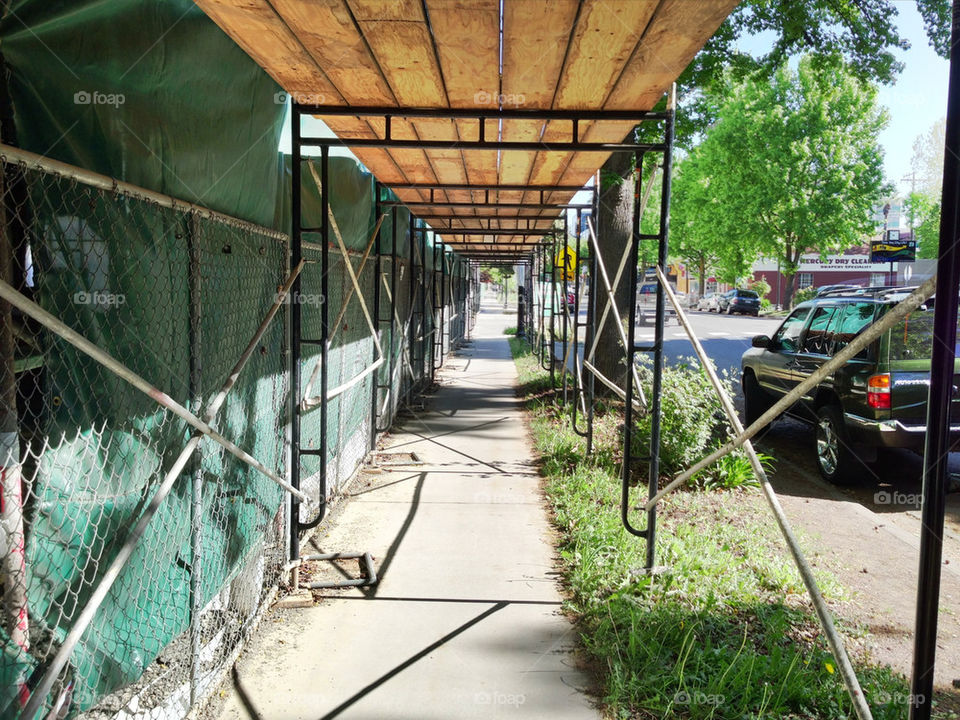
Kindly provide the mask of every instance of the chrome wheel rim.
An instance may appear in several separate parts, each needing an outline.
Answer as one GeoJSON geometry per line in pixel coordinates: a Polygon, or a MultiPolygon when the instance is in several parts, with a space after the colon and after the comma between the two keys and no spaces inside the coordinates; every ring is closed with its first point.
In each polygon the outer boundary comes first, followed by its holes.
{"type": "Polygon", "coordinates": [[[826,474],[831,475],[836,471],[839,451],[839,439],[834,429],[830,420],[826,418],[819,419],[817,430],[817,454],[820,465],[826,474]]]}

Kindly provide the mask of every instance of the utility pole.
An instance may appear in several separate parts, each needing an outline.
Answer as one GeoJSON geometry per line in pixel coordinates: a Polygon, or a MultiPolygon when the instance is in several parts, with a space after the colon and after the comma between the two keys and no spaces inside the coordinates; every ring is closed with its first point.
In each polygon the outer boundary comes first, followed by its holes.
{"type": "MultiPolygon", "coordinates": [[[[914,195],[916,183],[918,179],[915,171],[911,171],[911,173],[901,178],[901,182],[908,181],[910,182],[910,195],[914,195]]],[[[911,239],[916,240],[914,233],[914,211],[912,205],[910,206],[908,218],[911,234],[911,239]]]]}

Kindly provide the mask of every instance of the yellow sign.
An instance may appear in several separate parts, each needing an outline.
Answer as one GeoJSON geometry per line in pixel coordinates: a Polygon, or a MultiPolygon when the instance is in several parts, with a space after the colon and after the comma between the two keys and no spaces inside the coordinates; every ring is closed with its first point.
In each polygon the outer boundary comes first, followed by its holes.
{"type": "Polygon", "coordinates": [[[555,266],[557,270],[558,279],[563,279],[567,281],[574,281],[576,277],[577,259],[576,254],[570,247],[564,247],[559,250],[555,259],[555,266]]]}

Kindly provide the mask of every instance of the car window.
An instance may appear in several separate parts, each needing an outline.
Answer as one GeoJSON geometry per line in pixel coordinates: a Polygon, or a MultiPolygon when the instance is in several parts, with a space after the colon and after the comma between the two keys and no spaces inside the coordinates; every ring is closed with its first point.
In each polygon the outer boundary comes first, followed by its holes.
{"type": "MultiPolygon", "coordinates": [[[[892,328],[890,339],[890,360],[926,359],[931,356],[933,340],[933,310],[929,308],[921,308],[909,314],[892,328]]],[[[960,333],[958,333],[957,347],[960,347],[960,333]]],[[[960,318],[957,325],[960,327],[960,318]]]]}
{"type": "Polygon", "coordinates": [[[819,306],[814,309],[809,326],[803,340],[802,352],[821,355],[827,355],[830,351],[830,339],[827,329],[835,310],[835,306],[819,306]]]}
{"type": "Polygon", "coordinates": [[[873,322],[876,307],[876,303],[856,302],[844,305],[839,308],[829,329],[832,342],[831,353],[835,353],[844,348],[856,335],[873,322]]]}
{"type": "Polygon", "coordinates": [[[811,308],[797,308],[787,318],[780,327],[773,338],[775,344],[782,350],[788,352],[797,352],[799,339],[811,308]]]}
{"type": "Polygon", "coordinates": [[[760,296],[754,291],[744,290],[740,290],[736,292],[739,297],[750,298],[756,298],[760,296]]]}

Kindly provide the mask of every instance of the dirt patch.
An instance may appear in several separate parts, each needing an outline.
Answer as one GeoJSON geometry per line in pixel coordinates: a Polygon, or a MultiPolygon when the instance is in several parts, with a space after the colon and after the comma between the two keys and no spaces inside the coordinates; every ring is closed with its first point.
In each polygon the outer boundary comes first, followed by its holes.
{"type": "MultiPolygon", "coordinates": [[[[856,496],[828,485],[821,480],[805,457],[797,455],[805,428],[796,423],[783,427],[774,426],[763,442],[763,449],[778,456],[771,480],[792,523],[806,533],[808,550],[820,565],[833,573],[851,595],[838,614],[846,626],[859,629],[858,643],[872,662],[887,665],[909,678],[912,664],[919,540],[918,530],[911,532],[886,514],[881,515],[857,501],[856,496]]],[[[960,638],[956,622],[960,607],[960,577],[946,559],[942,579],[935,687],[940,710],[960,709],[960,691],[953,684],[960,676],[960,638]]]]}

